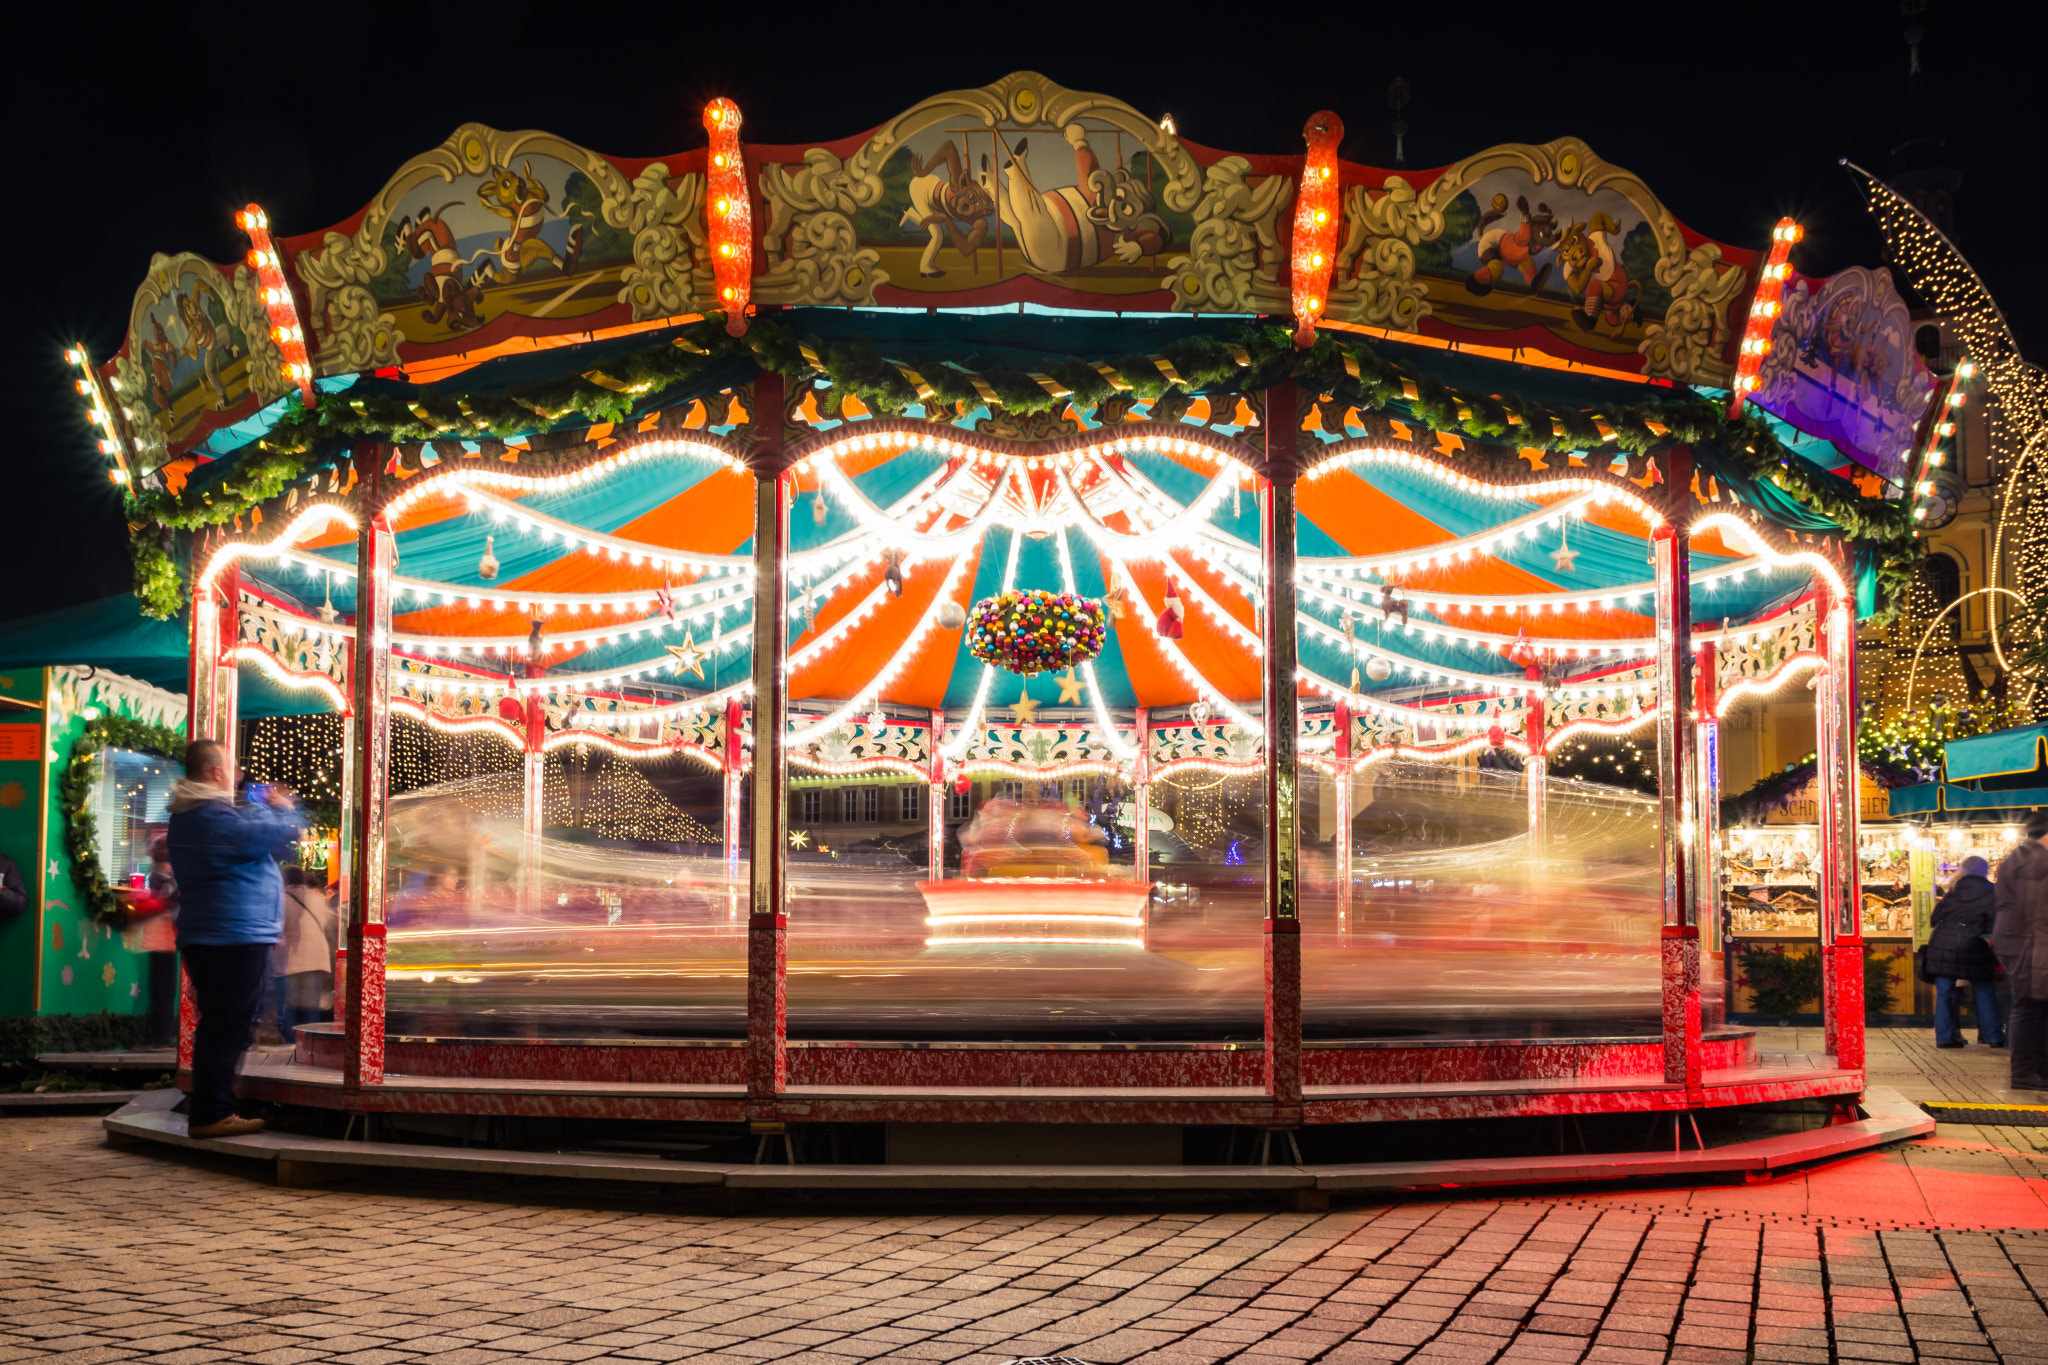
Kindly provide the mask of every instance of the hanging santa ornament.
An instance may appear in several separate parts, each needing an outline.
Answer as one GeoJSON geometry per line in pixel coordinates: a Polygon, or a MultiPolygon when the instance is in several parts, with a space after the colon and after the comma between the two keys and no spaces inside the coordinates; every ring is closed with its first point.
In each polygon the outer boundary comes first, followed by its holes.
{"type": "Polygon", "coordinates": [[[965,625],[967,618],[966,609],[959,603],[949,598],[940,604],[935,615],[937,627],[947,630],[959,629],[965,625]]]}
{"type": "Polygon", "coordinates": [[[493,580],[497,577],[500,567],[500,562],[494,553],[494,536],[487,535],[485,548],[477,566],[479,575],[485,581],[493,580]]]}
{"type": "Polygon", "coordinates": [[[1170,577],[1167,581],[1163,605],[1157,620],[1157,632],[1164,638],[1177,640],[1183,638],[1183,611],[1174,580],[1170,577]]]}

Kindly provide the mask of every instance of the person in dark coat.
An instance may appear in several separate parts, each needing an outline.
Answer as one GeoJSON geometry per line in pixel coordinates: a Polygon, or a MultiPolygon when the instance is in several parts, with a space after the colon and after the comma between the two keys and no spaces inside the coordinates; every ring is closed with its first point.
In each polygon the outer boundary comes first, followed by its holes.
{"type": "Polygon", "coordinates": [[[2041,842],[2048,834],[2048,811],[2036,810],[2026,818],[2024,840],[2000,863],[1996,886],[1996,914],[1991,944],[2007,975],[2012,995],[2012,1006],[2007,1033],[2010,1043],[2010,1084],[2013,1089],[2048,1090],[2048,848],[2041,842]]]}
{"type": "Polygon", "coordinates": [[[194,1038],[187,1132],[196,1137],[236,1136],[262,1129],[262,1119],[237,1117],[234,1083],[258,1008],[271,948],[283,934],[283,885],[275,853],[306,826],[287,789],[272,787],[261,804],[236,805],[226,751],[217,741],[199,740],[187,747],[184,777],[173,786],[166,844],[181,899],[176,935],[199,1015],[194,1038]]]}
{"type": "Polygon", "coordinates": [[[1993,983],[1997,962],[1988,941],[1996,915],[1996,890],[1988,877],[1989,867],[1984,858],[1972,856],[1963,860],[1958,877],[1933,911],[1927,954],[1927,969],[1935,984],[1935,1033],[1938,1048],[1966,1048],[1960,1029],[1958,983],[1967,981],[1974,991],[1979,1042],[1992,1047],[2004,1047],[2006,1041],[1993,983]]]}

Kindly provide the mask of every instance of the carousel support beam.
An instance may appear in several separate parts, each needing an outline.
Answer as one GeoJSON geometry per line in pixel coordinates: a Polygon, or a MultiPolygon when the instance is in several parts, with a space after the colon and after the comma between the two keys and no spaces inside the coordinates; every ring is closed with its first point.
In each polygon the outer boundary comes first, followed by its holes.
{"type": "Polygon", "coordinates": [[[1854,601],[1823,590],[1820,601],[1822,646],[1826,659],[1816,690],[1822,867],[1820,916],[1824,1045],[1842,1068],[1862,1068],[1865,1060],[1863,954],[1859,837],[1860,774],[1858,765],[1854,601]]]}
{"type": "MultiPolygon", "coordinates": [[[[188,743],[208,738],[222,744],[226,751],[226,765],[232,784],[237,773],[236,717],[238,696],[238,670],[234,652],[239,636],[239,569],[230,568],[215,582],[203,583],[196,572],[193,591],[186,736],[188,743]]],[[[180,968],[178,1067],[189,1072],[198,1013],[190,982],[180,968]]],[[[206,546],[202,544],[194,553],[195,564],[204,564],[206,546]]]]}
{"type": "Polygon", "coordinates": [[[1150,844],[1149,833],[1152,803],[1151,749],[1152,737],[1148,708],[1140,707],[1136,709],[1135,731],[1137,742],[1133,773],[1134,803],[1133,826],[1133,880],[1148,883],[1150,870],[1150,844]]]}
{"type": "Polygon", "coordinates": [[[1690,448],[1679,446],[1667,451],[1664,458],[1665,521],[1652,532],[1651,555],[1654,562],[1658,684],[1657,726],[1663,922],[1661,939],[1664,1075],[1667,1082],[1695,1089],[1701,1085],[1703,1058],[1697,907],[1693,892],[1693,815],[1695,803],[1689,675],[1692,661],[1689,567],[1692,461],[1690,448]]]}
{"type": "Polygon", "coordinates": [[[945,816],[946,804],[944,759],[941,750],[944,720],[944,710],[935,708],[930,711],[930,725],[928,733],[929,758],[928,857],[928,878],[934,882],[944,880],[945,816]]]}
{"type": "Polygon", "coordinates": [[[358,454],[359,505],[363,510],[357,550],[358,575],[351,708],[355,716],[353,776],[346,818],[354,827],[351,905],[347,928],[349,977],[345,1012],[344,1084],[350,1088],[380,1084],[384,1074],[386,837],[389,785],[391,630],[395,544],[394,529],[380,507],[384,448],[373,445],[358,454]]]}
{"type": "Polygon", "coordinates": [[[1264,1056],[1265,1088],[1278,1121],[1299,1120],[1303,1095],[1301,944],[1298,912],[1299,820],[1297,780],[1296,493],[1300,415],[1295,384],[1285,381],[1267,390],[1265,418],[1265,485],[1260,506],[1264,593],[1263,717],[1265,729],[1266,873],[1264,1056]]]}
{"type": "MultiPolygon", "coordinates": [[[[521,885],[527,904],[535,904],[541,894],[541,859],[545,812],[545,772],[544,747],[546,732],[546,715],[541,693],[536,690],[526,693],[524,709],[525,730],[522,763],[522,806],[521,885]]],[[[546,670],[537,656],[525,665],[528,679],[541,678],[546,670]]]]}
{"type": "Polygon", "coordinates": [[[725,713],[723,735],[723,776],[722,791],[723,837],[729,918],[736,918],[740,887],[740,862],[744,833],[742,820],[744,760],[744,715],[741,699],[735,696],[728,700],[725,713]]]}
{"type": "MultiPolygon", "coordinates": [[[[341,924],[352,923],[354,851],[358,844],[355,822],[350,816],[356,753],[357,715],[354,706],[356,671],[356,653],[353,641],[342,641],[345,690],[341,713],[341,737],[338,757],[340,804],[334,910],[341,924]]],[[[347,946],[345,939],[336,945],[335,984],[335,1017],[346,1019],[347,946]]]]}
{"type": "Polygon", "coordinates": [[[1695,747],[1695,812],[1693,836],[1695,920],[1699,928],[1705,996],[1703,1011],[1706,1021],[1717,1027],[1727,1019],[1726,973],[1722,966],[1723,943],[1719,807],[1718,681],[1718,645],[1711,641],[1698,644],[1694,663],[1695,747]]]}
{"type": "Polygon", "coordinates": [[[774,1120],[776,1100],[786,1086],[786,908],[785,893],[787,806],[786,757],[786,576],[792,484],[783,440],[784,398],[782,377],[766,371],[755,380],[752,396],[755,443],[748,463],[756,480],[753,548],[756,589],[752,649],[754,706],[750,858],[751,883],[748,950],[747,1107],[750,1119],[774,1120]]]}
{"type": "MultiPolygon", "coordinates": [[[[1524,712],[1525,741],[1529,750],[1524,769],[1529,851],[1532,863],[1539,864],[1547,857],[1547,755],[1546,700],[1541,692],[1532,692],[1524,712]]],[[[1525,677],[1532,683],[1541,683],[1541,665],[1531,664],[1525,667],[1525,677]]]]}
{"type": "Polygon", "coordinates": [[[1352,895],[1352,789],[1353,757],[1351,737],[1352,715],[1348,700],[1339,699],[1335,708],[1335,744],[1333,752],[1334,858],[1334,875],[1336,903],[1340,932],[1348,932],[1352,895]]]}

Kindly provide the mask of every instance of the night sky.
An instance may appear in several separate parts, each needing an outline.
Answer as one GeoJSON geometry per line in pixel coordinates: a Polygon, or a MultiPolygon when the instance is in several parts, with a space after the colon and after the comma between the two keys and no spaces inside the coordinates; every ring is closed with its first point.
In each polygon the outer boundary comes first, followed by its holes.
{"type": "MultiPolygon", "coordinates": [[[[282,235],[326,227],[357,211],[401,163],[471,119],[506,129],[542,128],[615,156],[660,156],[702,145],[701,104],[721,93],[740,103],[748,141],[794,143],[863,133],[925,96],[1027,69],[1173,117],[1184,137],[1232,152],[1299,153],[1305,116],[1327,106],[1346,122],[1345,158],[1392,167],[1387,88],[1397,74],[1409,81],[1407,167],[1435,168],[1494,143],[1581,135],[1604,158],[1637,172],[1687,226],[1722,241],[1762,247],[1776,218],[1791,213],[1807,230],[1794,264],[1811,275],[1883,259],[1842,157],[1882,173],[1905,130],[1908,54],[1897,4],[1587,5],[882,6],[497,4],[481,6],[150,7],[36,6],[34,28],[15,26],[5,61],[15,175],[6,198],[14,316],[6,332],[8,444],[0,551],[0,618],[125,591],[129,572],[121,515],[61,356],[80,339],[102,360],[120,346],[132,297],[153,252],[191,250],[230,263],[247,249],[231,215],[255,199],[282,235]]],[[[1954,233],[2038,361],[2030,331],[2048,303],[2038,235],[2047,229],[2038,127],[2043,98],[2034,42],[1995,18],[2002,7],[1933,2],[1922,19],[1927,109],[1963,175],[1954,233]]]]}

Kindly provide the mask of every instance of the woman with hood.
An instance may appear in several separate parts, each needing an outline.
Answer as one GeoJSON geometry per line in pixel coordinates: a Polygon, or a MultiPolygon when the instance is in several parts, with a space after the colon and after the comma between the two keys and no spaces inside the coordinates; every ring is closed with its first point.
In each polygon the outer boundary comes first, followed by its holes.
{"type": "Polygon", "coordinates": [[[1996,891],[1988,877],[1989,865],[1982,857],[1964,858],[1959,875],[1933,911],[1931,933],[1927,945],[1927,969],[1935,984],[1935,1031],[1937,1048],[1950,1049],[1968,1046],[1961,1035],[1958,984],[1967,981],[1974,990],[1979,1042],[1994,1048],[2007,1045],[1993,982],[1997,964],[1988,941],[1996,914],[1996,891]]]}
{"type": "Polygon", "coordinates": [[[2013,1089],[2048,1090],[2048,849],[2041,841],[2048,832],[2048,809],[2030,812],[2024,827],[2026,837],[1999,865],[1996,887],[1996,915],[1991,944],[2007,975],[2013,997],[2008,1032],[2010,1043],[2010,1084],[2013,1089]]]}

